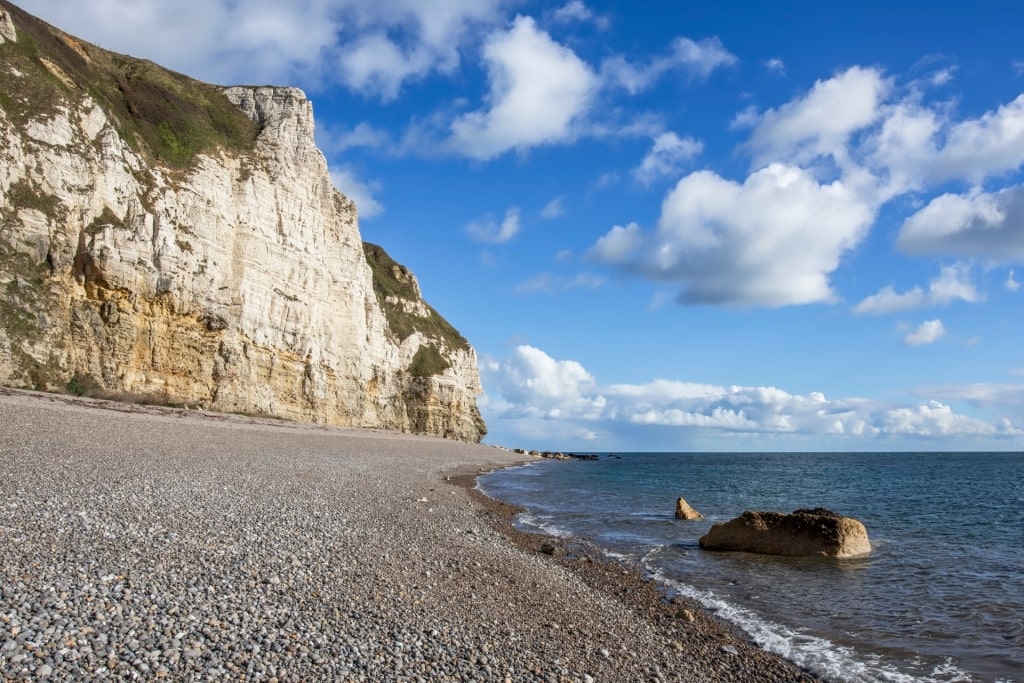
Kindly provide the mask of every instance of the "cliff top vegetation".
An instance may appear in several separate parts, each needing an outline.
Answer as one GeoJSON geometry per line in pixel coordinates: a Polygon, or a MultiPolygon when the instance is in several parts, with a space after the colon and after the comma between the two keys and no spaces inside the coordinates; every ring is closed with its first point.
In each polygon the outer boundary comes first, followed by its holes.
{"type": "Polygon", "coordinates": [[[72,37],[22,11],[4,0],[0,0],[0,6],[12,16],[18,33],[17,41],[0,43],[0,106],[17,125],[50,113],[66,103],[75,103],[88,95],[101,107],[126,142],[150,160],[175,168],[186,168],[197,153],[211,153],[219,149],[234,153],[252,150],[260,127],[227,99],[219,88],[163,68],[149,61],[111,52],[72,37]]]}
{"type": "Polygon", "coordinates": [[[449,349],[469,348],[469,342],[435,310],[423,302],[430,315],[426,317],[407,312],[400,301],[421,301],[421,295],[411,273],[403,266],[392,259],[381,246],[364,241],[363,245],[366,259],[372,270],[374,289],[380,304],[385,312],[391,332],[400,341],[407,339],[415,330],[430,338],[441,340],[449,349]]]}

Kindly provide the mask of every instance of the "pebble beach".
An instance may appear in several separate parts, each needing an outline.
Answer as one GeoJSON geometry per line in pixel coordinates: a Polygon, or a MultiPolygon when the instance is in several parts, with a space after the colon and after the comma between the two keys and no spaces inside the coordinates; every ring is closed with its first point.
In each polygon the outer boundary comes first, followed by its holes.
{"type": "Polygon", "coordinates": [[[523,457],[501,449],[387,432],[319,426],[0,389],[0,676],[3,680],[342,681],[815,681],[811,675],[753,645],[741,632],[687,602],[669,598],[651,581],[589,549],[518,531],[511,523],[515,508],[488,498],[473,487],[476,473],[521,462],[523,457]]]}

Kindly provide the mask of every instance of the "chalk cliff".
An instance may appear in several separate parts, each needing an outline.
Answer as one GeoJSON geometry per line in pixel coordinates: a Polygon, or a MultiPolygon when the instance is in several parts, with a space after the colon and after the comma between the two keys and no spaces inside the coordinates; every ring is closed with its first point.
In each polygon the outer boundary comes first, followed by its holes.
{"type": "Polygon", "coordinates": [[[362,243],[355,205],[332,186],[324,157],[314,144],[312,106],[300,89],[267,87],[215,88],[147,62],[110,53],[66,35],[0,0],[0,384],[52,390],[114,390],[224,410],[335,424],[395,429],[478,442],[487,431],[475,403],[480,388],[474,349],[423,300],[415,277],[378,247],[362,243]]]}

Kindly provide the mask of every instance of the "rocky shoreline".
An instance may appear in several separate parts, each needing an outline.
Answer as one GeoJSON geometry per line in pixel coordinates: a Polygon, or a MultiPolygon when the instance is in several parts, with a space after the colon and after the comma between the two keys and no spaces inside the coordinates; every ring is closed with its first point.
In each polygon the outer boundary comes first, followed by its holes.
{"type": "Polygon", "coordinates": [[[743,634],[689,603],[668,600],[655,584],[581,546],[522,533],[510,523],[516,510],[475,490],[476,473],[521,462],[523,457],[500,449],[395,433],[317,426],[0,390],[0,678],[6,680],[481,681],[814,681],[812,676],[754,646],[743,634]]]}

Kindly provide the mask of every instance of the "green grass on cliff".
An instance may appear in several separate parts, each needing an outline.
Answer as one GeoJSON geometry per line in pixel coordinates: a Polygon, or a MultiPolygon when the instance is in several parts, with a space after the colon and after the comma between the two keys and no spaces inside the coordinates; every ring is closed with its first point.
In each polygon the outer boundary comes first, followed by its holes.
{"type": "Polygon", "coordinates": [[[88,94],[105,110],[109,119],[129,145],[149,159],[173,168],[187,168],[196,154],[222,149],[235,153],[252,150],[259,126],[228,100],[218,88],[165,69],[151,62],[109,52],[69,36],[22,11],[4,0],[0,0],[0,6],[12,14],[19,40],[0,45],[0,105],[17,126],[40,116],[52,115],[58,107],[78,103],[88,94]]]}
{"type": "MultiPolygon", "coordinates": [[[[415,330],[430,338],[443,341],[444,345],[452,349],[469,348],[469,342],[450,324],[431,307],[425,306],[430,314],[426,317],[406,313],[401,305],[387,301],[388,296],[414,301],[419,300],[419,295],[414,286],[408,270],[396,262],[379,245],[363,242],[364,253],[373,273],[374,288],[378,301],[385,312],[390,330],[398,341],[406,340],[415,330]]],[[[421,367],[437,367],[438,363],[434,362],[421,367]]],[[[448,367],[446,363],[437,373],[448,367]]],[[[435,348],[433,352],[441,356],[435,348]]],[[[425,358],[420,360],[426,362],[425,358]]]]}
{"type": "Polygon", "coordinates": [[[447,362],[436,347],[429,344],[420,346],[412,360],[408,369],[409,374],[415,377],[427,378],[441,373],[450,367],[450,363],[447,362]]]}

